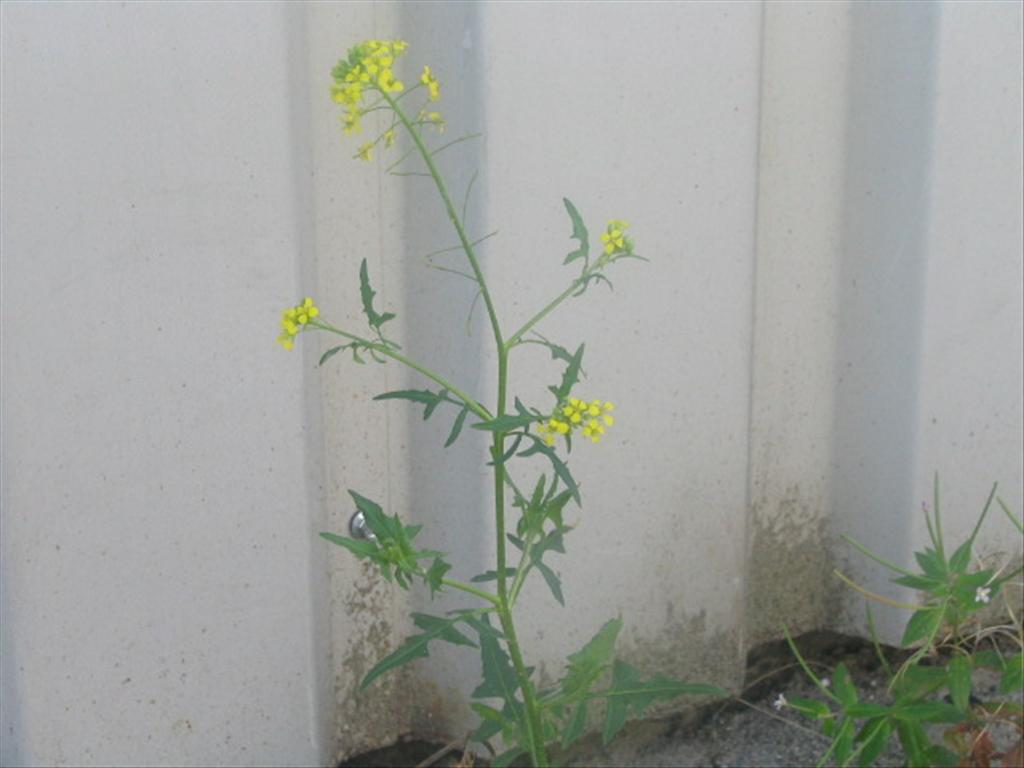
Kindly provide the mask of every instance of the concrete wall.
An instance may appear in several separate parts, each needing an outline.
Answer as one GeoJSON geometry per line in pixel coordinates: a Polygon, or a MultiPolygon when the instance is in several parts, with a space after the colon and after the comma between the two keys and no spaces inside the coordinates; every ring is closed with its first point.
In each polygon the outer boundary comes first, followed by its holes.
{"type": "MultiPolygon", "coordinates": [[[[290,356],[271,344],[280,306],[311,293],[337,325],[362,328],[357,272],[364,256],[402,346],[488,400],[496,375],[485,319],[465,281],[424,267],[422,255],[455,242],[425,179],[395,177],[356,161],[327,94],[330,66],[358,39],[400,36],[410,41],[406,79],[428,62],[442,80],[449,139],[481,129],[486,135],[441,155],[456,199],[477,173],[468,221],[474,235],[500,231],[480,249],[502,318],[517,326],[572,276],[560,263],[570,244],[562,195],[574,200],[595,235],[607,218],[626,217],[648,263],[616,266],[614,294],[600,287],[565,306],[538,330],[566,346],[587,341],[585,393],[616,401],[618,421],[605,443],[572,452],[585,500],[560,570],[568,606],[561,609],[538,581],[524,592],[520,623],[528,660],[546,678],[610,616],[624,618],[621,651],[643,668],[735,686],[748,648],[791,627],[859,630],[862,608],[829,575],[838,564],[877,590],[886,582],[836,538],[846,532],[902,563],[923,540],[918,507],[939,470],[950,537],[967,532],[993,479],[1012,508],[1022,509],[1021,8],[1016,4],[880,4],[842,3],[622,4],[3,5],[3,289],[2,686],[3,764],[325,764],[412,732],[440,737],[463,733],[473,722],[463,703],[480,667],[472,652],[448,647],[359,693],[360,676],[409,632],[408,611],[459,608],[465,601],[400,592],[314,533],[348,525],[351,487],[424,526],[423,542],[448,551],[462,578],[489,567],[494,541],[481,436],[472,432],[442,453],[452,413],[423,422],[417,408],[368,401],[375,393],[426,383],[394,365],[314,364],[330,340],[307,336],[290,356]]],[[[542,349],[515,350],[512,392],[541,405],[559,372],[542,349]]],[[[1004,520],[992,519],[981,551],[1019,553],[1004,520]]],[[[888,638],[898,630],[899,616],[883,616],[888,638]]]]}

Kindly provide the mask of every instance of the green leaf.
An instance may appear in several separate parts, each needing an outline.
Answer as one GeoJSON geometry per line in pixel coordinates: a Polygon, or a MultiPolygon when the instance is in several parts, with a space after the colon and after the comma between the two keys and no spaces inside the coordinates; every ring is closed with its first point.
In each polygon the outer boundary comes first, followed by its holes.
{"type": "Polygon", "coordinates": [[[893,726],[891,721],[885,718],[877,718],[867,722],[855,739],[862,744],[857,764],[862,768],[871,765],[886,746],[893,731],[893,726]]]}
{"type": "Polygon", "coordinates": [[[564,370],[561,384],[557,387],[552,386],[548,388],[556,398],[559,403],[565,401],[568,397],[574,385],[578,382],[584,350],[584,343],[579,346],[564,370]]]}
{"type": "Polygon", "coordinates": [[[622,619],[614,619],[605,623],[582,649],[567,658],[569,664],[566,674],[561,683],[562,692],[572,694],[587,690],[602,674],[611,662],[617,637],[622,627],[622,619]]]}
{"type": "Polygon", "coordinates": [[[928,746],[924,751],[923,756],[924,760],[923,765],[933,768],[956,768],[962,764],[960,758],[956,753],[942,745],[933,744],[928,746]]]}
{"type": "Polygon", "coordinates": [[[965,714],[952,705],[938,701],[919,701],[897,704],[890,711],[891,717],[898,720],[910,722],[937,722],[956,723],[965,719],[965,714]]]}
{"type": "Polygon", "coordinates": [[[971,675],[972,669],[971,664],[967,657],[958,655],[952,659],[946,667],[949,692],[955,707],[965,713],[968,708],[972,682],[971,675]]]}
{"type": "Polygon", "coordinates": [[[565,603],[563,594],[561,588],[560,579],[548,565],[542,562],[539,558],[535,558],[533,562],[534,566],[538,568],[556,600],[564,607],[565,603]]]}
{"type": "Polygon", "coordinates": [[[508,768],[516,758],[525,753],[526,750],[519,747],[514,747],[493,758],[491,764],[492,768],[508,768]]]}
{"type": "Polygon", "coordinates": [[[489,431],[509,432],[513,430],[522,428],[543,420],[544,416],[538,412],[527,409],[517,397],[514,402],[517,414],[505,414],[492,420],[479,422],[473,425],[474,428],[489,431]]]}
{"type": "Polygon", "coordinates": [[[612,688],[600,695],[608,697],[608,703],[605,726],[603,732],[603,741],[606,745],[624,725],[630,708],[637,717],[655,700],[669,700],[682,695],[701,695],[724,696],[729,695],[719,687],[703,684],[687,684],[659,675],[646,682],[642,682],[639,672],[620,660],[616,660],[613,666],[612,688]]]}
{"type": "Polygon", "coordinates": [[[920,609],[914,613],[908,622],[901,643],[904,648],[922,639],[930,637],[936,632],[943,618],[945,612],[943,608],[937,607],[920,609]]]}
{"type": "Polygon", "coordinates": [[[899,739],[906,755],[908,764],[912,768],[928,768],[929,762],[925,754],[929,742],[926,733],[919,722],[897,721],[895,725],[899,739]]]}
{"type": "Polygon", "coordinates": [[[847,716],[858,719],[869,718],[874,718],[886,715],[889,711],[889,708],[882,705],[866,702],[857,703],[844,707],[844,712],[847,716]]]}
{"type": "Polygon", "coordinates": [[[587,705],[587,701],[583,700],[578,703],[568,724],[563,734],[562,741],[562,745],[563,749],[567,748],[578,739],[583,733],[586,725],[587,705]]]}
{"type": "Polygon", "coordinates": [[[456,418],[449,435],[444,445],[445,449],[454,444],[458,437],[463,427],[466,418],[469,412],[469,408],[466,404],[456,418]]]}
{"type": "Polygon", "coordinates": [[[471,709],[480,716],[482,721],[472,736],[472,740],[479,742],[485,742],[502,731],[508,722],[504,716],[497,710],[487,705],[478,702],[474,702],[470,704],[471,709]]]}
{"type": "Polygon", "coordinates": [[[851,679],[845,664],[841,663],[836,667],[833,679],[833,688],[836,695],[840,702],[846,707],[856,704],[858,700],[856,689],[851,679]]]}
{"type": "MultiPolygon", "coordinates": [[[[494,581],[498,580],[498,572],[494,570],[488,570],[471,578],[470,581],[474,583],[480,583],[494,581]]],[[[506,577],[514,577],[516,570],[515,568],[507,568],[504,570],[506,577]]]]}
{"type": "Polygon", "coordinates": [[[417,613],[412,615],[416,626],[426,630],[424,633],[411,636],[397,650],[380,661],[367,673],[361,684],[361,689],[365,689],[380,676],[396,668],[419,658],[428,657],[428,645],[432,640],[439,639],[459,645],[476,646],[471,640],[457,631],[453,626],[463,619],[460,615],[450,620],[417,613]]]}
{"type": "Polygon", "coordinates": [[[903,675],[897,679],[894,690],[902,703],[921,699],[945,685],[947,680],[946,674],[943,668],[935,666],[925,666],[916,665],[908,667],[903,675]]]}
{"type": "Polygon", "coordinates": [[[391,522],[384,514],[382,508],[375,502],[350,489],[349,493],[358,508],[363,514],[367,524],[379,540],[395,538],[396,534],[391,522]]]}
{"type": "Polygon", "coordinates": [[[824,719],[830,717],[832,713],[828,705],[819,700],[810,699],[798,697],[787,698],[787,703],[792,709],[805,716],[815,719],[824,719]]]}
{"type": "Polygon", "coordinates": [[[435,557],[434,561],[426,573],[424,579],[431,591],[431,598],[442,589],[442,581],[445,575],[453,566],[439,557],[435,557]]]}
{"type": "Polygon", "coordinates": [[[563,264],[567,264],[576,259],[581,258],[586,258],[589,253],[589,237],[588,232],[574,204],[567,198],[563,198],[563,201],[573,226],[573,231],[570,237],[579,241],[581,245],[576,250],[569,253],[564,259],[563,264]]]}
{"type": "Polygon", "coordinates": [[[508,656],[495,636],[485,633],[479,633],[482,664],[483,681],[472,693],[472,698],[500,698],[518,714],[521,706],[515,695],[519,686],[518,679],[508,656]]]}
{"type": "Polygon", "coordinates": [[[837,765],[845,765],[850,758],[853,747],[853,743],[855,727],[855,721],[851,719],[847,718],[842,721],[835,739],[835,757],[837,765]]]}
{"type": "Polygon", "coordinates": [[[897,584],[922,591],[930,592],[938,587],[944,586],[946,582],[941,579],[936,579],[915,575],[910,575],[891,580],[897,584]]]}
{"type": "Polygon", "coordinates": [[[523,435],[533,441],[533,445],[516,454],[521,457],[527,457],[539,453],[548,458],[556,474],[571,494],[574,501],[581,507],[581,500],[578,487],[567,466],[557,454],[553,448],[545,444],[543,440],[530,433],[523,435]]]}
{"type": "Polygon", "coordinates": [[[374,397],[374,401],[394,399],[402,399],[425,404],[423,419],[427,420],[441,402],[448,402],[456,404],[460,403],[448,397],[448,391],[444,389],[437,393],[430,390],[400,390],[387,392],[374,397]]]}
{"type": "Polygon", "coordinates": [[[349,345],[340,345],[331,348],[324,352],[319,361],[317,366],[323,366],[326,361],[342,350],[349,345]]]}
{"type": "Polygon", "coordinates": [[[358,540],[349,538],[326,532],[321,532],[319,535],[326,540],[350,550],[354,554],[361,559],[367,557],[371,557],[379,552],[379,547],[376,542],[369,540],[358,540]]]}
{"type": "Polygon", "coordinates": [[[379,333],[382,325],[386,322],[396,317],[395,313],[386,312],[382,314],[377,313],[373,307],[373,299],[376,293],[371,287],[369,282],[367,266],[367,262],[365,258],[362,261],[360,269],[360,290],[363,307],[368,319],[369,325],[379,333]]]}
{"type": "Polygon", "coordinates": [[[914,553],[915,558],[926,576],[935,579],[944,581],[947,575],[947,571],[945,565],[942,561],[937,552],[927,547],[925,550],[914,553]]]}
{"type": "Polygon", "coordinates": [[[1007,660],[1007,664],[1000,681],[999,689],[1001,693],[1006,694],[1013,692],[1017,692],[1024,688],[1024,652],[1021,652],[1007,660]]]}
{"type": "Polygon", "coordinates": [[[951,557],[949,563],[949,569],[954,573],[963,573],[969,564],[972,551],[973,540],[969,539],[960,545],[951,557]]]}

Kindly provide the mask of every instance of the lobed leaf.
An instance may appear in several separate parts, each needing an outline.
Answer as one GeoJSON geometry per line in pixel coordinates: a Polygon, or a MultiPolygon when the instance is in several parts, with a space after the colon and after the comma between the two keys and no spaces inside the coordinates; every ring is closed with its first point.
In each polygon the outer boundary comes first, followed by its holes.
{"type": "Polygon", "coordinates": [[[455,624],[463,620],[461,615],[451,619],[445,619],[424,614],[414,613],[413,617],[415,625],[427,631],[420,634],[411,636],[395,651],[376,664],[365,676],[360,687],[365,689],[380,676],[411,661],[428,656],[428,645],[431,641],[439,639],[459,645],[477,646],[471,640],[454,628],[455,624]]]}
{"type": "Polygon", "coordinates": [[[578,240],[580,245],[577,249],[569,253],[564,259],[563,264],[567,264],[577,259],[582,258],[586,259],[589,253],[589,235],[580,215],[572,202],[567,198],[563,198],[563,202],[565,206],[572,223],[573,231],[569,238],[578,240]]]}
{"type": "Polygon", "coordinates": [[[364,258],[361,263],[360,272],[360,293],[364,311],[368,319],[369,325],[379,333],[382,325],[397,316],[393,313],[387,312],[381,314],[376,311],[373,306],[373,299],[376,293],[370,286],[366,259],[364,258]]]}

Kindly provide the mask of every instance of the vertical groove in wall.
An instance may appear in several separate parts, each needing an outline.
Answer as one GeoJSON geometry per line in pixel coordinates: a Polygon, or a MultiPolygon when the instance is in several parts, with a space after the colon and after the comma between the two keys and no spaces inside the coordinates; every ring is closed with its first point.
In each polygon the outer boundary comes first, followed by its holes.
{"type": "MultiPolygon", "coordinates": [[[[324,446],[322,397],[319,374],[312,366],[319,353],[314,344],[302,344],[305,418],[304,445],[306,472],[305,504],[308,509],[304,552],[308,569],[309,589],[307,593],[309,649],[306,671],[309,702],[309,738],[313,749],[322,765],[333,752],[333,717],[335,709],[331,686],[332,664],[329,609],[329,583],[326,552],[317,534],[326,528],[323,464],[324,446]]],[[[314,201],[314,181],[311,124],[312,114],[307,96],[310,91],[308,60],[306,54],[309,46],[308,9],[304,5],[284,6],[287,29],[287,72],[289,83],[289,147],[292,153],[293,201],[292,219],[297,229],[295,240],[298,250],[295,256],[300,286],[315,285],[317,271],[313,217],[314,201]]]]}
{"type": "Polygon", "coordinates": [[[757,313],[758,307],[758,256],[760,247],[761,177],[762,133],[764,113],[766,26],[769,7],[762,1],[759,7],[760,21],[758,66],[759,70],[757,104],[757,150],[755,164],[754,182],[756,189],[752,224],[754,231],[751,259],[750,330],[750,347],[748,359],[747,435],[745,511],[743,521],[744,552],[748,554],[742,565],[740,602],[743,607],[737,631],[741,670],[745,665],[748,632],[747,607],[750,591],[750,554],[752,547],[752,526],[754,492],[754,476],[753,471],[755,447],[753,425],[755,417],[755,393],[758,382],[756,372],[758,333],[757,313]]]}

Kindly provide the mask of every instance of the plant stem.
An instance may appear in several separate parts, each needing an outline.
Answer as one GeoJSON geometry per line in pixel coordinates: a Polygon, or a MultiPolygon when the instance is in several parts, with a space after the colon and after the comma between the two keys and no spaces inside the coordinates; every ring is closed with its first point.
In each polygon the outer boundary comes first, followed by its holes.
{"type": "Polygon", "coordinates": [[[397,102],[388,93],[380,91],[383,98],[390,104],[396,115],[403,124],[416,145],[427,166],[445,206],[447,214],[456,232],[469,261],[481,291],[484,300],[497,346],[500,350],[504,345],[496,312],[479,264],[471,243],[465,232],[462,222],[451,200],[442,177],[433,160],[431,152],[427,149],[419,133],[397,102]]]}
{"type": "Polygon", "coordinates": [[[418,372],[437,383],[464,402],[471,411],[487,422],[494,418],[488,410],[448,380],[430,369],[405,356],[384,344],[377,343],[340,329],[318,319],[311,319],[309,325],[341,336],[356,342],[365,347],[397,361],[418,372]]]}
{"type": "Polygon", "coordinates": [[[508,350],[518,344],[524,335],[552,311],[567,298],[578,289],[581,284],[592,270],[588,270],[582,275],[571,283],[568,288],[546,306],[511,336],[510,336],[505,345],[508,350]]]}
{"type": "MultiPolygon", "coordinates": [[[[495,432],[493,437],[494,479],[498,585],[497,610],[513,665],[520,684],[527,716],[526,727],[532,761],[537,768],[545,768],[548,764],[540,718],[540,712],[517,639],[508,597],[506,572],[504,503],[505,493],[505,468],[501,458],[504,452],[505,432],[495,432]]],[[[411,136],[425,162],[445,206],[449,219],[454,227],[480,289],[488,314],[498,354],[498,386],[496,412],[497,417],[504,415],[507,397],[508,365],[508,349],[505,345],[496,312],[483,274],[470,241],[447,191],[445,183],[419,133],[392,97],[381,90],[381,95],[390,105],[411,136]]]]}
{"type": "Polygon", "coordinates": [[[499,605],[499,600],[495,595],[486,591],[478,589],[466,583],[451,579],[446,578],[442,578],[441,583],[445,585],[474,595],[495,605],[499,605]]]}

